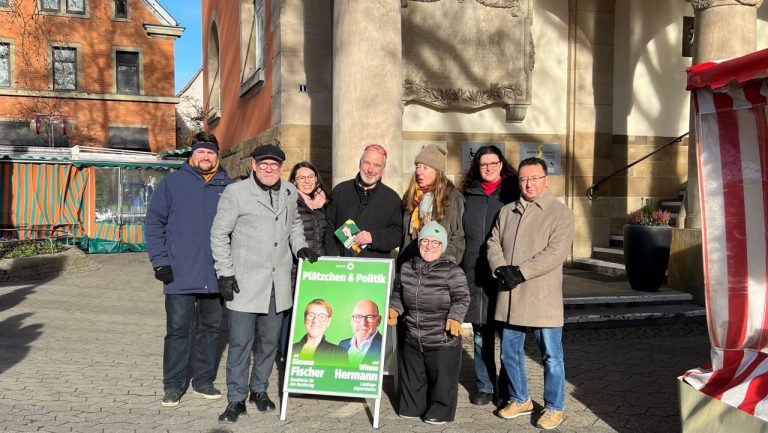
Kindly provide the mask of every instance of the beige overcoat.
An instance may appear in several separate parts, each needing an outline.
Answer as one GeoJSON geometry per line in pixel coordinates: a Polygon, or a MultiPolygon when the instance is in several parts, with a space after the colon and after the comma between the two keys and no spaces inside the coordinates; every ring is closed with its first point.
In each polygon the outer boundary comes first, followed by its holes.
{"type": "Polygon", "coordinates": [[[519,200],[502,207],[488,242],[488,260],[492,270],[505,265],[515,265],[519,267],[526,281],[512,290],[499,290],[494,319],[512,325],[538,327],[561,327],[564,322],[562,288],[562,267],[570,252],[574,234],[574,216],[572,210],[557,200],[548,189],[534,202],[529,202],[525,208],[519,200]]]}

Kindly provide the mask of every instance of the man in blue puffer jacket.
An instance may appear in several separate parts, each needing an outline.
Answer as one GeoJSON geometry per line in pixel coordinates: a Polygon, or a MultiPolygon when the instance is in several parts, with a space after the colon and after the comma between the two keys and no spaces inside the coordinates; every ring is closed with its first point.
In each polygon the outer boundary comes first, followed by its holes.
{"type": "Polygon", "coordinates": [[[177,406],[186,386],[188,363],[192,364],[192,391],[208,399],[220,399],[222,393],[213,386],[216,373],[216,347],[222,313],[222,308],[210,245],[210,231],[220,197],[226,186],[232,182],[218,161],[218,142],[213,134],[201,131],[192,138],[192,155],[180,170],[165,176],[151,196],[145,222],[146,244],[155,277],[164,283],[166,319],[166,335],[164,341],[163,372],[164,395],[161,405],[167,407],[177,406]],[[191,346],[196,352],[190,356],[191,346]]]}

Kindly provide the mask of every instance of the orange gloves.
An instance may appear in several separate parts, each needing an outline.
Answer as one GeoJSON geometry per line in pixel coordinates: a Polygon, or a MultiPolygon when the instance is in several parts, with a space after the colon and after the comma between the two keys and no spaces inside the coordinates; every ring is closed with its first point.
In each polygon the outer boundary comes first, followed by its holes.
{"type": "Polygon", "coordinates": [[[456,336],[460,336],[461,334],[461,323],[455,320],[451,319],[447,319],[446,323],[445,330],[450,332],[451,335],[456,336]]]}
{"type": "Polygon", "coordinates": [[[392,308],[388,308],[388,319],[387,323],[391,326],[395,326],[397,323],[397,319],[399,315],[397,311],[392,308]]]}

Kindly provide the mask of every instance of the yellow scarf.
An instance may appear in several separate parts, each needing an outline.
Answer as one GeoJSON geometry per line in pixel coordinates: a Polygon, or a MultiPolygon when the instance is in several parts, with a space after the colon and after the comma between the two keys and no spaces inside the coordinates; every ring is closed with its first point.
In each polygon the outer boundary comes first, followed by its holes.
{"type": "Polygon", "coordinates": [[[207,184],[207,182],[209,182],[216,173],[219,167],[219,163],[218,159],[217,161],[213,167],[209,171],[205,172],[203,171],[193,163],[192,159],[190,158],[188,162],[190,166],[198,170],[198,171],[202,176],[207,184]]]}
{"type": "Polygon", "coordinates": [[[414,198],[414,208],[412,212],[410,225],[411,227],[410,234],[412,239],[418,238],[418,233],[421,228],[427,221],[422,221],[419,214],[419,204],[424,194],[424,193],[421,189],[417,189],[414,198]]]}

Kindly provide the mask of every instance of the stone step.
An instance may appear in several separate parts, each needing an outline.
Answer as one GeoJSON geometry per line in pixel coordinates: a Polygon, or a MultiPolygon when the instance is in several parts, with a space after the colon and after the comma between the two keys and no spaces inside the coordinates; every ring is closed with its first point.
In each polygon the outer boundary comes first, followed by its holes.
{"type": "Polygon", "coordinates": [[[595,272],[601,274],[619,277],[625,277],[626,273],[625,268],[623,263],[617,263],[605,260],[590,258],[581,258],[579,259],[574,259],[573,265],[575,269],[577,269],[595,272]]]}
{"type": "Polygon", "coordinates": [[[657,292],[646,292],[636,291],[609,293],[577,294],[569,294],[566,288],[564,298],[564,305],[568,308],[572,307],[577,308],[581,305],[595,305],[638,304],[652,304],[657,305],[667,303],[686,303],[692,301],[692,295],[689,293],[670,290],[661,290],[657,292]]]}
{"type": "Polygon", "coordinates": [[[624,253],[623,248],[607,247],[593,247],[592,252],[592,256],[591,258],[610,262],[615,263],[624,264],[624,253]]]}
{"type": "Polygon", "coordinates": [[[623,250],[623,235],[621,234],[611,234],[610,237],[609,242],[609,246],[613,248],[622,248],[623,250]]]}
{"type": "Polygon", "coordinates": [[[674,322],[696,320],[704,320],[706,316],[706,311],[704,307],[699,306],[688,303],[676,304],[650,305],[641,304],[637,305],[590,305],[583,308],[565,310],[565,323],[569,325],[589,325],[602,324],[599,326],[618,326],[619,321],[627,324],[641,324],[664,322],[674,322]]]}

